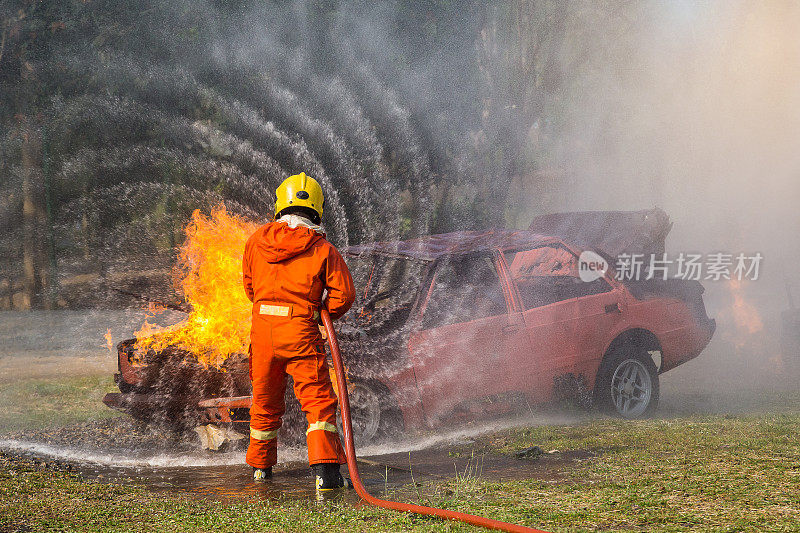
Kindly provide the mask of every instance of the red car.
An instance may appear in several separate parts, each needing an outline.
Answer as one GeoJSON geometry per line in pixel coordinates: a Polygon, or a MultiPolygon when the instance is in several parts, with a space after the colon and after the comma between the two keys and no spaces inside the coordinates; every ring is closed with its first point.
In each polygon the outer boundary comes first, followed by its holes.
{"type": "MultiPolygon", "coordinates": [[[[579,255],[589,248],[613,266],[612,258],[622,252],[659,252],[670,226],[667,217],[658,210],[640,212],[558,214],[536,219],[531,231],[498,230],[434,235],[411,240],[358,245],[345,248],[362,298],[337,329],[347,369],[357,435],[362,444],[380,433],[407,427],[433,427],[467,417],[522,408],[584,393],[601,409],[630,419],[649,415],[658,406],[659,375],[697,356],[712,338],[716,323],[706,315],[699,282],[678,280],[619,281],[611,269],[586,282],[579,275],[579,255]],[[548,235],[539,234],[540,226],[549,227],[548,235]]],[[[236,379],[236,365],[247,365],[245,360],[230,364],[228,381],[216,394],[204,387],[202,397],[227,396],[202,405],[230,415],[222,420],[246,422],[246,398],[230,398],[249,395],[247,379],[236,379]]],[[[134,373],[128,361],[131,354],[120,352],[121,366],[134,373]]],[[[124,394],[106,402],[121,408],[124,394]]],[[[198,397],[190,397],[186,405],[197,406],[198,397]]],[[[130,378],[120,377],[121,386],[130,378]]]]}

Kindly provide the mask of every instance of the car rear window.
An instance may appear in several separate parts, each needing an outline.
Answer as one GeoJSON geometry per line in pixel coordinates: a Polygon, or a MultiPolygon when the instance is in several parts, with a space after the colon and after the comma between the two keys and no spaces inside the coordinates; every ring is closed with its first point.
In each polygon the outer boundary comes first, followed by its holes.
{"type": "MultiPolygon", "coordinates": [[[[512,278],[519,280],[532,279],[544,276],[568,276],[579,277],[577,258],[569,251],[561,247],[545,246],[517,252],[511,252],[513,256],[510,266],[512,278]]],[[[506,260],[510,259],[507,255],[506,260]]]]}
{"type": "Polygon", "coordinates": [[[515,284],[525,309],[530,309],[584,296],[602,293],[611,290],[611,286],[603,278],[585,282],[579,277],[578,259],[571,251],[559,245],[549,245],[523,250],[505,251],[504,256],[509,268],[512,280],[515,284]]]}

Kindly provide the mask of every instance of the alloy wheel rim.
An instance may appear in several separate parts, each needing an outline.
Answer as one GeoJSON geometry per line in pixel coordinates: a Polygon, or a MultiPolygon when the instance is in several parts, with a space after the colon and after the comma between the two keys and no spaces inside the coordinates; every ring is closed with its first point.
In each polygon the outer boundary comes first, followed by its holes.
{"type": "Polygon", "coordinates": [[[646,410],[650,402],[653,384],[649,373],[641,361],[634,359],[626,359],[616,369],[611,380],[611,398],[618,413],[624,417],[630,418],[642,415],[646,410]]]}

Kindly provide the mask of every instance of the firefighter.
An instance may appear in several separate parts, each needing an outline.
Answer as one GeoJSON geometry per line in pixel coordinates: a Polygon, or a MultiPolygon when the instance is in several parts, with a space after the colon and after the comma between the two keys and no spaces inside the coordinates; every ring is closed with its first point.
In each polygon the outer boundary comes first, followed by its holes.
{"type": "Polygon", "coordinates": [[[285,409],[284,400],[287,373],[293,377],[295,394],[308,420],[307,439],[309,463],[316,478],[317,489],[324,490],[342,487],[345,482],[338,469],[346,460],[336,425],[337,401],[326,362],[320,324],[320,309],[327,309],[334,320],[342,316],[353,304],[355,293],[351,275],[341,255],[326,239],[320,224],[324,203],[323,192],[318,182],[304,173],[288,177],[276,190],[275,219],[257,230],[246,242],[243,260],[243,283],[248,298],[253,302],[250,355],[250,376],[253,390],[249,445],[245,461],[253,468],[254,481],[264,481],[272,476],[272,467],[277,461],[277,435],[285,409]]]}

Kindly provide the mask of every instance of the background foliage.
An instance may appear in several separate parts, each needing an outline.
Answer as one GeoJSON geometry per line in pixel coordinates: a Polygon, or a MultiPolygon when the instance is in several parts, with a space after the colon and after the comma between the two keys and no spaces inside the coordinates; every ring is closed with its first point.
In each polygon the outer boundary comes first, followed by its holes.
{"type": "Polygon", "coordinates": [[[454,230],[522,223],[519,214],[547,210],[548,189],[557,188],[562,177],[548,158],[570,106],[571,89],[591,82],[596,55],[620,46],[605,20],[622,33],[635,11],[618,1],[564,3],[556,1],[467,2],[402,0],[377,5],[364,1],[271,2],[167,0],[4,0],[0,5],[0,274],[0,308],[69,307],[130,304],[118,290],[170,300],[168,276],[190,212],[224,203],[229,210],[261,221],[269,216],[274,188],[286,175],[303,170],[321,178],[328,192],[325,226],[336,245],[454,230]],[[542,205],[522,205],[521,188],[542,188],[542,205]]]}

